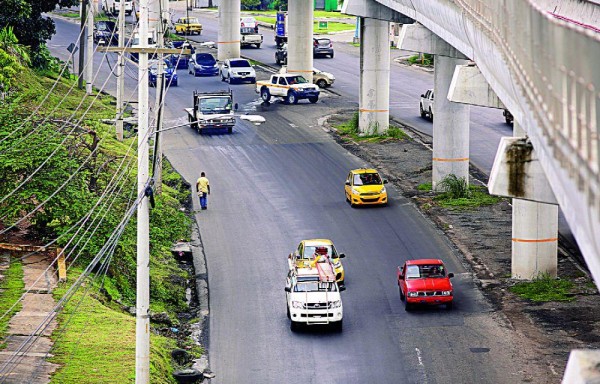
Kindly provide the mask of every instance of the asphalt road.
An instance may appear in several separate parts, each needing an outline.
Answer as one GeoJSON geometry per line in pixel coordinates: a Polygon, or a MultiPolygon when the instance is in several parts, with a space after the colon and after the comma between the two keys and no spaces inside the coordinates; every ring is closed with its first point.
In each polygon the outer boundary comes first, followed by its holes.
{"type": "MultiPolygon", "coordinates": [[[[211,368],[217,376],[213,383],[513,383],[524,380],[516,336],[500,323],[460,262],[460,258],[441,233],[390,185],[390,206],[382,208],[352,209],[344,201],[343,182],[349,169],[368,165],[339,146],[317,123],[318,118],[353,103],[345,97],[325,94],[315,106],[305,101],[290,106],[276,102],[267,107],[261,105],[252,85],[231,85],[242,111],[258,111],[267,121],[259,126],[239,120],[233,134],[198,135],[188,127],[167,131],[164,142],[165,153],[178,171],[192,184],[203,170],[211,181],[208,210],[196,213],[208,269],[210,296],[209,353],[211,368]],[[303,238],[330,237],[341,252],[345,252],[347,290],[342,294],[344,307],[344,331],[338,334],[319,327],[292,334],[286,314],[284,288],[287,255],[303,238]],[[396,266],[408,259],[439,257],[456,276],[453,280],[456,293],[454,310],[427,308],[407,313],[400,302],[395,277],[396,266]]],[[[180,86],[168,91],[167,126],[183,119],[182,109],[190,105],[192,89],[215,90],[225,87],[217,78],[195,78],[181,71],[180,86]]],[[[76,25],[57,21],[57,34],[49,44],[52,51],[62,53],[79,32],[76,25]]],[[[105,63],[95,84],[100,84],[109,71],[105,63]]],[[[106,62],[96,53],[96,63],[106,62]]]]}

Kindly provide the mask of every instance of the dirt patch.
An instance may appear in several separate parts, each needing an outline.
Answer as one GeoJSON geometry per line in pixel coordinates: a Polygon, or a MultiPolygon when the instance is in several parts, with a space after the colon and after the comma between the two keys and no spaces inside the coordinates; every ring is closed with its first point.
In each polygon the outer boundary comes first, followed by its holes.
{"type": "MultiPolygon", "coordinates": [[[[431,138],[415,132],[400,124],[394,124],[409,134],[410,140],[387,139],[380,142],[356,142],[340,135],[333,127],[348,120],[354,111],[340,111],[338,115],[329,116],[325,124],[338,143],[357,156],[367,161],[382,172],[389,181],[405,196],[413,199],[415,205],[445,233],[464,257],[464,263],[476,275],[476,282],[495,309],[505,317],[515,331],[527,338],[529,349],[523,355],[534,356],[534,362],[547,372],[549,377],[555,381],[563,375],[570,350],[577,348],[600,348],[600,296],[584,266],[559,243],[558,274],[561,279],[568,279],[574,283],[573,301],[537,303],[522,298],[510,292],[509,288],[517,282],[509,277],[511,273],[511,250],[512,210],[509,199],[504,199],[495,204],[474,209],[448,209],[436,205],[433,192],[417,190],[419,185],[431,182],[431,138]]],[[[471,183],[487,183],[487,176],[477,169],[471,168],[471,183]]]]}

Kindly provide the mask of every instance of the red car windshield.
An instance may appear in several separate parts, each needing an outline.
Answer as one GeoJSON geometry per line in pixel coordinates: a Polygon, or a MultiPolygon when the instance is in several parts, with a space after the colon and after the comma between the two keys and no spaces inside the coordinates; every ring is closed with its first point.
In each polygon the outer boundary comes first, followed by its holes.
{"type": "Polygon", "coordinates": [[[407,265],[405,275],[407,279],[430,278],[442,278],[446,277],[446,272],[444,266],[440,264],[435,264],[431,265],[407,265]]]}

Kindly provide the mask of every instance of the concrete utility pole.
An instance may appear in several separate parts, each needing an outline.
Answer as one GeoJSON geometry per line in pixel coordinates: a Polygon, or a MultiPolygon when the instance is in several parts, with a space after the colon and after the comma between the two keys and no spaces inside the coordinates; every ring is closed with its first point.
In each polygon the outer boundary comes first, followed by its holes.
{"type": "Polygon", "coordinates": [[[93,3],[90,3],[88,7],[87,26],[86,30],[87,38],[86,52],[87,60],[85,81],[86,79],[86,95],[92,95],[93,75],[93,55],[94,51],[93,38],[94,12],[94,8],[93,3]]]}
{"type": "MultiPolygon", "coordinates": [[[[116,126],[116,134],[117,140],[122,141],[123,139],[123,134],[124,94],[124,70],[125,62],[124,58],[125,52],[118,52],[117,71],[117,97],[116,120],[115,124],[116,126]]],[[[119,4],[118,27],[118,47],[123,49],[125,45],[125,2],[121,1],[119,4]]]]}
{"type": "Polygon", "coordinates": [[[87,11],[87,0],[82,0],[80,7],[80,29],[79,52],[78,79],[78,88],[83,90],[84,80],[83,75],[83,71],[85,60],[85,52],[86,32],[85,34],[87,11]]]}
{"type": "MultiPolygon", "coordinates": [[[[158,195],[162,190],[162,144],[160,138],[160,131],[162,127],[162,111],[164,100],[165,77],[164,70],[164,54],[159,52],[158,55],[158,66],[156,86],[155,121],[156,132],[154,137],[155,141],[153,169],[153,174],[155,186],[155,191],[158,195]]],[[[165,7],[169,6],[162,0],[154,0],[153,15],[156,11],[156,21],[155,26],[157,33],[157,48],[164,48],[164,33],[165,7]]]]}
{"type": "Polygon", "coordinates": [[[223,61],[228,59],[240,57],[240,26],[241,4],[240,0],[222,0],[219,4],[219,13],[218,48],[218,60],[223,61]]]}
{"type": "MultiPolygon", "coordinates": [[[[136,384],[149,384],[150,325],[149,314],[149,202],[147,197],[142,197],[137,209],[137,279],[136,288],[137,292],[136,303],[136,384]]],[[[140,0],[139,41],[142,50],[139,54],[138,85],[138,103],[139,107],[138,124],[138,196],[143,195],[149,179],[148,171],[149,161],[148,111],[149,107],[148,96],[148,54],[146,50],[148,46],[148,0],[140,0]]]]}

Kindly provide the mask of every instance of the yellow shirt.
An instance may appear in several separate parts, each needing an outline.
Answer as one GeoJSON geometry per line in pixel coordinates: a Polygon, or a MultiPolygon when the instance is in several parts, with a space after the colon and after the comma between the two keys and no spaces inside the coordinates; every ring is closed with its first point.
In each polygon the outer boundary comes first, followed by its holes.
{"type": "Polygon", "coordinates": [[[201,177],[197,180],[197,184],[196,184],[198,192],[208,193],[209,180],[205,177],[201,177]]]}

